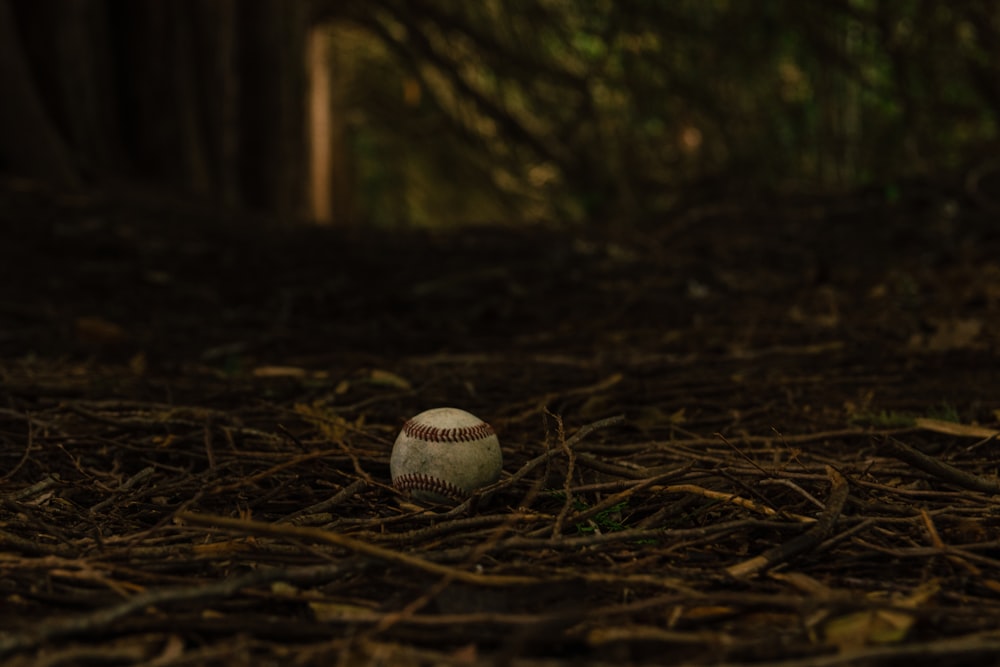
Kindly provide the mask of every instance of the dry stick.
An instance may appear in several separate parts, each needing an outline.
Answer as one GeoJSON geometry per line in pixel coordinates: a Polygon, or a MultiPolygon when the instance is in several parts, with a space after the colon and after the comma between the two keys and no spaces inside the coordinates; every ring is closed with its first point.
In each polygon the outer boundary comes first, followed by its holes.
{"type": "Polygon", "coordinates": [[[37,483],[13,493],[8,497],[12,500],[16,501],[40,494],[52,487],[61,484],[58,473],[51,473],[37,483]]]}
{"type": "Polygon", "coordinates": [[[814,526],[800,536],[766,551],[762,554],[741,563],[728,567],[725,572],[734,577],[743,577],[757,573],[787,560],[814,547],[823,541],[832,529],[843,508],[848,496],[849,485],[845,477],[831,466],[827,466],[827,473],[830,479],[831,487],[827,505],[814,526]]]}
{"type": "Polygon", "coordinates": [[[250,574],[213,583],[156,590],[136,595],[121,603],[79,615],[42,624],[30,630],[0,638],[0,657],[32,649],[58,639],[101,632],[109,629],[124,617],[141,612],[150,607],[169,603],[189,601],[204,601],[230,597],[246,588],[279,581],[286,581],[294,583],[317,583],[330,580],[343,574],[348,568],[338,564],[258,571],[250,574]]]}
{"type": "MultiPolygon", "coordinates": [[[[610,496],[593,506],[582,510],[568,519],[570,524],[579,524],[627,499],[639,491],[648,488],[665,479],[674,476],[676,472],[669,472],[644,480],[635,482],[626,488],[610,496]]],[[[525,534],[529,537],[537,537],[552,531],[548,528],[541,528],[525,534]]],[[[553,538],[562,537],[561,531],[552,535],[553,538]]],[[[658,487],[664,489],[670,487],[658,487]]]]}
{"type": "Polygon", "coordinates": [[[29,459],[32,450],[34,445],[34,426],[36,422],[25,412],[24,418],[27,424],[27,442],[23,453],[17,464],[5,474],[0,477],[0,483],[5,482],[13,477],[25,464],[29,459]]]}
{"type": "Polygon", "coordinates": [[[466,515],[479,503],[480,499],[488,497],[497,491],[514,485],[535,469],[559,454],[561,450],[549,450],[525,463],[519,470],[509,477],[481,489],[472,494],[467,500],[442,515],[443,519],[466,515]]]}
{"type": "Polygon", "coordinates": [[[101,511],[106,507],[118,499],[119,496],[147,478],[155,474],[156,470],[155,466],[148,466],[124,482],[110,495],[102,501],[91,507],[89,511],[93,514],[101,511]]]}
{"type": "Polygon", "coordinates": [[[210,495],[240,489],[272,476],[281,471],[315,459],[323,458],[342,453],[341,450],[319,450],[296,456],[293,458],[275,465],[263,471],[228,484],[220,485],[206,490],[206,494],[210,495]]]}
{"type": "MultiPolygon", "coordinates": [[[[693,464],[689,462],[675,467],[669,470],[665,470],[666,466],[653,470],[647,475],[640,477],[634,477],[630,476],[625,479],[587,484],[571,487],[574,495],[597,492],[608,492],[617,493],[631,488],[637,485],[646,486],[650,479],[661,481],[675,477],[683,477],[693,468],[693,464]]],[[[592,469],[598,469],[589,461],[584,459],[585,454],[578,454],[577,458],[578,462],[592,469]]]]}
{"type": "Polygon", "coordinates": [[[780,508],[774,505],[774,503],[762,493],[758,491],[740,479],[732,475],[725,469],[719,469],[719,476],[728,481],[751,496],[757,498],[761,507],[765,507],[770,509],[778,516],[785,518],[791,516],[780,508]]]}
{"type": "MultiPolygon", "coordinates": [[[[993,632],[982,632],[959,637],[918,642],[848,649],[832,655],[813,655],[806,658],[795,658],[790,660],[770,663],[774,667],[836,667],[865,664],[905,664],[905,660],[912,659],[922,664],[953,664],[956,658],[964,658],[961,662],[966,665],[973,656],[996,656],[1000,651],[1000,641],[993,632]]],[[[732,663],[718,663],[723,667],[728,664],[737,667],[732,663]]]]}
{"type": "Polygon", "coordinates": [[[79,407],[86,402],[76,401],[64,405],[69,410],[94,421],[122,428],[155,428],[167,425],[196,428],[204,428],[208,419],[218,423],[220,429],[237,433],[245,437],[254,437],[270,442],[281,442],[281,436],[271,432],[240,425],[237,419],[224,411],[201,408],[178,408],[153,404],[136,404],[133,413],[140,416],[113,418],[79,407]]]}
{"type": "Polygon", "coordinates": [[[838,533],[828,538],[817,546],[817,551],[824,551],[837,543],[842,541],[879,523],[874,519],[869,517],[862,520],[857,524],[838,533]]]}
{"type": "MultiPolygon", "coordinates": [[[[877,435],[894,435],[913,432],[918,429],[912,427],[875,431],[855,428],[833,430],[794,435],[785,435],[780,439],[785,445],[798,444],[806,444],[824,440],[837,440],[850,437],[863,437],[870,438],[877,435]]],[[[650,443],[646,442],[634,445],[624,444],[615,446],[616,451],[622,453],[633,453],[639,451],[653,451],[678,447],[688,447],[718,444],[718,439],[713,437],[696,437],[690,438],[650,443]]],[[[776,440],[777,436],[770,436],[751,435],[741,437],[740,442],[745,445],[762,444],[769,444],[776,440]]]]}
{"type": "Polygon", "coordinates": [[[625,478],[630,480],[643,481],[667,472],[687,471],[694,466],[694,461],[689,461],[682,465],[647,467],[636,465],[627,466],[605,460],[586,452],[576,452],[577,463],[597,471],[625,478]]]}
{"type": "Polygon", "coordinates": [[[213,441],[212,430],[207,423],[203,429],[204,433],[203,440],[206,452],[209,470],[214,473],[217,467],[214,450],[213,441]]]}
{"type": "Polygon", "coordinates": [[[384,615],[366,635],[370,637],[386,631],[401,622],[411,619],[422,609],[426,606],[452,583],[453,578],[446,575],[437,581],[419,596],[397,612],[390,612],[384,615]]]}
{"type": "Polygon", "coordinates": [[[416,544],[432,538],[443,536],[458,531],[469,532],[482,528],[490,528],[503,524],[548,522],[551,517],[543,514],[514,512],[505,514],[478,515],[464,518],[458,518],[433,524],[424,528],[395,533],[369,533],[365,535],[381,543],[393,543],[416,544]]]}
{"type": "MultiPolygon", "coordinates": [[[[514,550],[535,550],[539,549],[576,552],[585,549],[595,549],[602,545],[639,540],[654,540],[663,541],[673,546],[684,538],[690,542],[717,539],[730,533],[751,528],[780,528],[787,527],[787,523],[783,522],[755,519],[742,519],[693,529],[669,529],[665,528],[645,529],[628,529],[606,533],[595,533],[578,536],[563,536],[558,539],[545,537],[539,538],[520,535],[509,537],[498,543],[492,551],[493,555],[514,550]]],[[[470,550],[466,547],[438,552],[436,558],[451,561],[467,559],[470,550]]]]}
{"type": "Polygon", "coordinates": [[[583,522],[620,503],[625,501],[631,496],[638,492],[666,479],[674,476],[675,472],[668,472],[637,483],[629,488],[623,490],[608,497],[591,507],[581,511],[570,518],[571,523],[578,524],[583,522]]]}
{"type": "Polygon", "coordinates": [[[825,506],[811,494],[790,479],[784,478],[761,479],[758,484],[765,485],[782,485],[791,488],[800,494],[808,501],[821,509],[825,506]]]}
{"type": "Polygon", "coordinates": [[[884,444],[893,456],[919,469],[945,481],[966,489],[992,494],[1000,494],[1000,482],[991,480],[964,472],[935,458],[922,453],[906,444],[890,436],[885,439],[884,444]]]}
{"type": "Polygon", "coordinates": [[[69,558],[76,554],[77,550],[71,546],[58,545],[49,543],[43,544],[38,541],[24,538],[15,534],[0,529],[0,551],[16,551],[20,553],[32,555],[54,555],[69,558]]]}
{"type": "Polygon", "coordinates": [[[916,418],[915,425],[919,428],[939,433],[961,437],[970,437],[989,440],[1000,437],[1000,431],[993,429],[941,420],[928,418],[916,418]]]}
{"type": "MultiPolygon", "coordinates": [[[[444,576],[417,598],[398,612],[388,614],[372,629],[372,635],[384,632],[399,622],[413,618],[418,611],[422,609],[445,590],[454,581],[454,576],[450,574],[444,576]]],[[[516,515],[512,514],[504,519],[502,523],[494,528],[487,540],[473,548],[465,562],[466,566],[473,565],[497,544],[505,532],[510,531],[516,520],[516,515]]]]}
{"type": "Polygon", "coordinates": [[[552,392],[547,393],[540,397],[533,398],[523,403],[531,406],[518,414],[504,419],[507,423],[520,421],[533,416],[547,411],[547,405],[557,398],[566,398],[579,395],[591,396],[606,390],[621,382],[624,377],[621,373],[615,373],[591,385],[578,387],[564,391],[552,392]]]}
{"type": "Polygon", "coordinates": [[[534,577],[511,575],[491,575],[465,571],[436,563],[422,558],[364,542],[355,538],[330,531],[320,529],[274,524],[251,520],[244,520],[190,512],[180,512],[175,517],[193,525],[217,528],[237,533],[306,541],[312,541],[344,548],[354,552],[382,560],[392,562],[434,574],[451,576],[454,580],[476,585],[496,586],[536,584],[542,580],[534,577]]]}
{"type": "Polygon", "coordinates": [[[324,512],[342,503],[348,499],[361,492],[367,487],[367,482],[363,479],[357,479],[331,497],[325,500],[292,513],[280,520],[280,522],[291,522],[298,518],[308,515],[324,512]]]}
{"type": "MultiPolygon", "coordinates": [[[[935,525],[932,517],[926,509],[921,508],[920,513],[925,527],[931,539],[933,546],[940,549],[944,552],[948,550],[935,525]]],[[[982,570],[973,564],[952,553],[946,557],[957,565],[964,568],[973,576],[982,576],[982,570]]]]}
{"type": "MultiPolygon", "coordinates": [[[[576,462],[575,453],[566,440],[563,420],[558,415],[552,415],[556,421],[560,448],[566,455],[567,461],[567,469],[563,485],[564,503],[551,528],[551,533],[553,538],[560,536],[564,522],[573,507],[572,480],[576,462]]],[[[546,410],[546,414],[551,414],[546,410]]]]}
{"type": "MultiPolygon", "coordinates": [[[[980,555],[962,548],[945,545],[944,550],[935,546],[927,547],[891,548],[878,544],[855,538],[854,542],[859,545],[872,550],[899,558],[919,558],[924,559],[935,556],[953,554],[968,560],[973,561],[994,569],[1000,569],[1000,560],[980,555]]],[[[982,546],[981,542],[975,546],[982,546]]]]}
{"type": "Polygon", "coordinates": [[[276,424],[276,429],[284,435],[303,452],[308,452],[309,448],[296,436],[287,429],[284,425],[279,423],[280,424],[276,424]]]}
{"type": "Polygon", "coordinates": [[[9,416],[23,420],[30,424],[38,427],[44,430],[58,430],[55,424],[50,422],[44,421],[32,416],[28,411],[22,411],[6,408],[0,408],[0,415],[9,416]]]}
{"type": "Polygon", "coordinates": [[[773,475],[767,472],[744,452],[735,446],[722,434],[717,432],[714,435],[745,460],[752,466],[762,473],[766,477],[772,477],[773,475]]]}
{"type": "Polygon", "coordinates": [[[599,420],[583,426],[575,433],[567,439],[565,443],[567,447],[574,447],[593,432],[623,423],[625,420],[625,415],[617,415],[599,420]]]}
{"type": "MultiPolygon", "coordinates": [[[[769,473],[752,459],[744,452],[735,446],[721,433],[714,434],[719,438],[730,448],[748,462],[751,466],[759,471],[764,477],[769,479],[774,477],[773,473],[769,473]]],[[[750,487],[734,477],[730,477],[724,470],[720,472],[732,482],[741,486],[748,492],[756,496],[769,506],[773,507],[769,500],[762,494],[757,492],[750,487]]],[[[780,510],[778,510],[780,514],[785,514],[780,510]]]]}
{"type": "MultiPolygon", "coordinates": [[[[500,490],[514,485],[538,467],[563,452],[563,448],[546,451],[525,463],[519,470],[509,477],[483,488],[474,493],[470,498],[442,516],[446,518],[466,514],[472,506],[476,504],[481,497],[488,496],[500,490]]],[[[565,441],[565,447],[572,448],[595,431],[623,423],[625,419],[624,415],[617,415],[584,425],[572,436],[565,441]]]]}
{"type": "Polygon", "coordinates": [[[735,505],[768,516],[779,516],[783,518],[790,518],[803,523],[814,523],[815,519],[807,516],[782,512],[740,496],[733,493],[716,491],[691,484],[680,484],[652,488],[652,491],[668,493],[689,493],[735,505]]]}

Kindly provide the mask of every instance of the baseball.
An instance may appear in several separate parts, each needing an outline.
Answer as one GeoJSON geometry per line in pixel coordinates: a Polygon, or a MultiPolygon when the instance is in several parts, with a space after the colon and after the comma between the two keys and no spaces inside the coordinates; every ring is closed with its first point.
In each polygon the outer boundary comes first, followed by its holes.
{"type": "Polygon", "coordinates": [[[391,479],[394,486],[417,500],[445,503],[461,502],[474,491],[498,480],[502,470],[502,455],[498,439],[492,427],[477,417],[460,409],[446,407],[428,410],[417,415],[405,423],[394,444],[390,460],[391,479]]]}

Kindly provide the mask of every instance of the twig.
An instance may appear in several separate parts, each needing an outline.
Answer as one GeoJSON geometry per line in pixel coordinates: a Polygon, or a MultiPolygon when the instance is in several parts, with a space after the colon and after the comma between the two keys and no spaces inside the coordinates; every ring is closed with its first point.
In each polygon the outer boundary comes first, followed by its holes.
{"type": "MultiPolygon", "coordinates": [[[[780,438],[782,442],[789,445],[796,444],[807,444],[819,441],[838,440],[854,437],[862,437],[867,439],[879,435],[895,435],[914,432],[917,428],[913,427],[877,431],[855,428],[824,431],[794,435],[785,435],[780,438]]],[[[717,438],[704,437],[669,440],[655,443],[625,444],[616,444],[614,451],[621,454],[669,449],[680,447],[700,447],[719,443],[717,438]]],[[[779,438],[775,436],[744,436],[739,439],[742,444],[760,444],[769,445],[779,438]]]]}
{"type": "MultiPolygon", "coordinates": [[[[898,645],[876,646],[844,651],[833,655],[821,656],[814,655],[806,658],[769,663],[774,667],[837,667],[843,665],[874,664],[901,664],[909,658],[925,664],[933,658],[937,658],[936,662],[946,664],[955,663],[944,658],[964,658],[971,660],[973,656],[996,656],[1000,651],[1000,640],[995,633],[978,633],[961,637],[944,639],[898,645]]],[[[720,663],[720,667],[726,667],[724,663],[720,663]]]]}
{"type": "Polygon", "coordinates": [[[847,479],[831,466],[827,466],[827,472],[830,479],[831,487],[827,505],[814,526],[800,536],[773,548],[755,557],[726,569],[728,574],[738,578],[748,576],[777,565],[814,547],[823,541],[832,529],[842,510],[848,496],[849,488],[847,479]]]}
{"type": "Polygon", "coordinates": [[[574,447],[581,441],[586,438],[595,431],[604,429],[624,423],[625,419],[625,415],[616,415],[584,425],[574,435],[567,439],[566,444],[567,447],[574,447]]]}
{"type": "Polygon", "coordinates": [[[533,514],[518,512],[502,514],[479,515],[453,519],[434,524],[425,528],[396,533],[371,534],[371,537],[383,543],[393,543],[416,544],[422,541],[460,531],[473,531],[484,527],[491,528],[505,524],[548,522],[552,517],[542,514],[533,514]]]}
{"type": "MultiPolygon", "coordinates": [[[[484,497],[488,497],[500,490],[513,486],[535,469],[562,453],[562,448],[557,449],[553,448],[542,453],[526,463],[512,475],[479,490],[467,500],[443,515],[445,517],[451,517],[464,515],[484,497]]],[[[592,433],[598,430],[610,427],[624,422],[624,415],[618,415],[590,423],[582,427],[565,441],[565,446],[571,449],[592,433]]]]}
{"type": "Polygon", "coordinates": [[[0,657],[31,649],[54,640],[108,631],[123,618],[155,606],[178,602],[203,601],[231,597],[243,589],[279,581],[286,581],[294,583],[317,583],[330,580],[342,575],[347,569],[341,564],[295,568],[262,570],[246,575],[212,583],[157,590],[137,595],[121,603],[68,618],[44,623],[30,630],[0,638],[0,657]]]}
{"type": "MultiPolygon", "coordinates": [[[[944,542],[931,516],[925,509],[921,509],[920,514],[933,546],[940,549],[944,552],[948,550],[948,546],[944,542]]],[[[982,570],[973,564],[953,554],[949,554],[947,558],[954,563],[965,569],[973,576],[982,576],[982,570]]]]}
{"type": "Polygon", "coordinates": [[[497,551],[519,549],[529,550],[534,549],[579,551],[585,548],[590,549],[599,545],[638,540],[647,540],[668,541],[672,544],[681,539],[716,539],[729,533],[752,528],[781,528],[789,526],[786,522],[781,522],[756,519],[741,519],[698,528],[684,529],[652,528],[626,529],[619,531],[568,537],[564,536],[559,539],[513,536],[501,542],[497,547],[497,551]]]}
{"type": "Polygon", "coordinates": [[[743,451],[735,446],[721,433],[716,432],[714,435],[727,445],[731,449],[740,456],[748,463],[755,468],[766,477],[771,477],[772,475],[766,471],[760,466],[743,451]]]}
{"type": "Polygon", "coordinates": [[[270,477],[283,470],[295,467],[311,460],[320,459],[341,453],[341,450],[318,450],[299,455],[277,464],[248,477],[242,478],[234,482],[213,487],[205,491],[206,496],[236,490],[270,477]]]}
{"type": "MultiPolygon", "coordinates": [[[[582,510],[568,519],[573,524],[579,524],[624,501],[639,491],[649,487],[672,476],[676,473],[670,472],[638,482],[608,497],[591,507],[582,510]]],[[[548,528],[542,528],[526,534],[530,537],[539,536],[547,532],[553,532],[548,528]]],[[[553,533],[553,537],[561,536],[561,530],[553,533]]]]}
{"type": "Polygon", "coordinates": [[[689,493],[735,505],[745,509],[769,516],[778,516],[791,518],[804,523],[811,523],[817,520],[807,516],[782,512],[729,492],[715,491],[691,484],[681,484],[659,487],[652,487],[653,490],[668,493],[689,493]]]}
{"type": "Polygon", "coordinates": [[[759,480],[759,484],[764,485],[781,485],[786,486],[794,490],[804,497],[808,501],[814,505],[822,509],[825,506],[811,494],[806,491],[792,480],[785,478],[774,478],[770,479],[759,480]]]}
{"type": "Polygon", "coordinates": [[[688,461],[682,464],[667,466],[646,467],[635,464],[627,466],[605,460],[587,452],[577,452],[576,457],[578,463],[596,471],[605,473],[641,482],[653,477],[669,472],[678,474],[686,471],[694,466],[694,461],[688,461]]]}
{"type": "Polygon", "coordinates": [[[91,507],[89,511],[93,514],[99,512],[116,500],[119,495],[127,491],[140,482],[153,475],[156,471],[155,466],[148,466],[124,482],[110,495],[102,501],[91,507]]]}
{"type": "Polygon", "coordinates": [[[958,437],[967,437],[990,440],[1000,437],[1000,431],[993,429],[941,420],[928,418],[916,418],[915,425],[919,428],[930,431],[958,437]]]}
{"type": "MultiPolygon", "coordinates": [[[[26,412],[23,416],[27,424],[27,440],[22,455],[16,464],[8,471],[0,477],[0,484],[1,484],[12,478],[24,465],[29,460],[31,452],[34,446],[34,427],[36,423],[26,412]]],[[[18,414],[13,411],[3,410],[8,413],[18,414]]]]}
{"type": "Polygon", "coordinates": [[[575,453],[566,440],[563,421],[560,416],[551,414],[546,410],[555,420],[557,427],[557,434],[561,451],[566,454],[566,463],[567,467],[563,482],[563,505],[551,528],[552,537],[557,537],[561,535],[563,525],[573,506],[572,479],[575,468],[575,453]]]}
{"type": "Polygon", "coordinates": [[[36,555],[54,555],[62,557],[71,557],[77,551],[69,546],[50,544],[43,544],[37,539],[33,540],[24,538],[4,530],[0,530],[0,551],[4,551],[8,552],[15,551],[25,554],[36,555]]]}
{"type": "Polygon", "coordinates": [[[61,483],[57,473],[51,473],[38,482],[28,487],[22,489],[10,495],[11,499],[17,501],[22,500],[31,496],[37,495],[61,483]]]}
{"type": "Polygon", "coordinates": [[[22,411],[6,408],[0,408],[0,415],[5,415],[21,419],[32,425],[36,426],[46,431],[53,430],[61,430],[53,423],[38,419],[26,411],[22,411]]]}
{"type": "Polygon", "coordinates": [[[316,542],[341,547],[357,553],[439,575],[446,575],[464,583],[487,586],[500,586],[538,583],[543,581],[535,577],[512,575],[492,575],[460,570],[359,540],[342,534],[320,529],[292,526],[188,512],[177,513],[177,518],[192,525],[217,528],[236,533],[316,542]]]}
{"type": "Polygon", "coordinates": [[[1000,494],[1000,482],[990,480],[964,472],[955,467],[943,462],[936,458],[927,455],[892,437],[886,437],[885,444],[894,457],[936,477],[966,489],[992,494],[1000,494]]]}
{"type": "Polygon", "coordinates": [[[281,520],[283,522],[292,522],[304,516],[324,512],[342,503],[348,499],[361,492],[367,487],[367,482],[363,479],[357,479],[331,497],[325,500],[292,513],[281,520]]]}

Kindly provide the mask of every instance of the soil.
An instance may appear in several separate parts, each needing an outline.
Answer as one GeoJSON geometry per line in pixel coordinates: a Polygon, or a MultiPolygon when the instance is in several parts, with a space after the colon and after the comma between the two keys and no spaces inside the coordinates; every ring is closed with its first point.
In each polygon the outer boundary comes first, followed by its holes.
{"type": "Polygon", "coordinates": [[[0,189],[0,664],[299,665],[926,664],[995,664],[1000,657],[1000,441],[1000,232],[995,213],[957,193],[918,191],[890,203],[875,195],[699,206],[630,231],[503,227],[440,231],[344,231],[285,224],[150,193],[69,195],[10,179],[0,189]],[[420,506],[391,488],[388,465],[393,440],[407,417],[438,405],[461,407],[492,423],[506,458],[503,479],[457,506],[420,506]]]}

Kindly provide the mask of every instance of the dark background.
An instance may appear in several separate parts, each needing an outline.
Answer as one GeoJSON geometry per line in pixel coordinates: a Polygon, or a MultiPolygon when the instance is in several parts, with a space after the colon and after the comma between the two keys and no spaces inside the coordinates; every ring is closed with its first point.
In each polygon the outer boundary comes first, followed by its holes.
{"type": "Polygon", "coordinates": [[[390,227],[555,222],[605,226],[654,225],[680,206],[735,197],[868,191],[892,201],[906,188],[979,177],[993,168],[1000,94],[1000,21],[993,3],[912,1],[612,2],[357,2],[50,0],[44,2],[6,0],[0,9],[3,50],[0,166],[7,172],[78,187],[140,182],[294,220],[316,218],[335,224],[390,227]]]}

